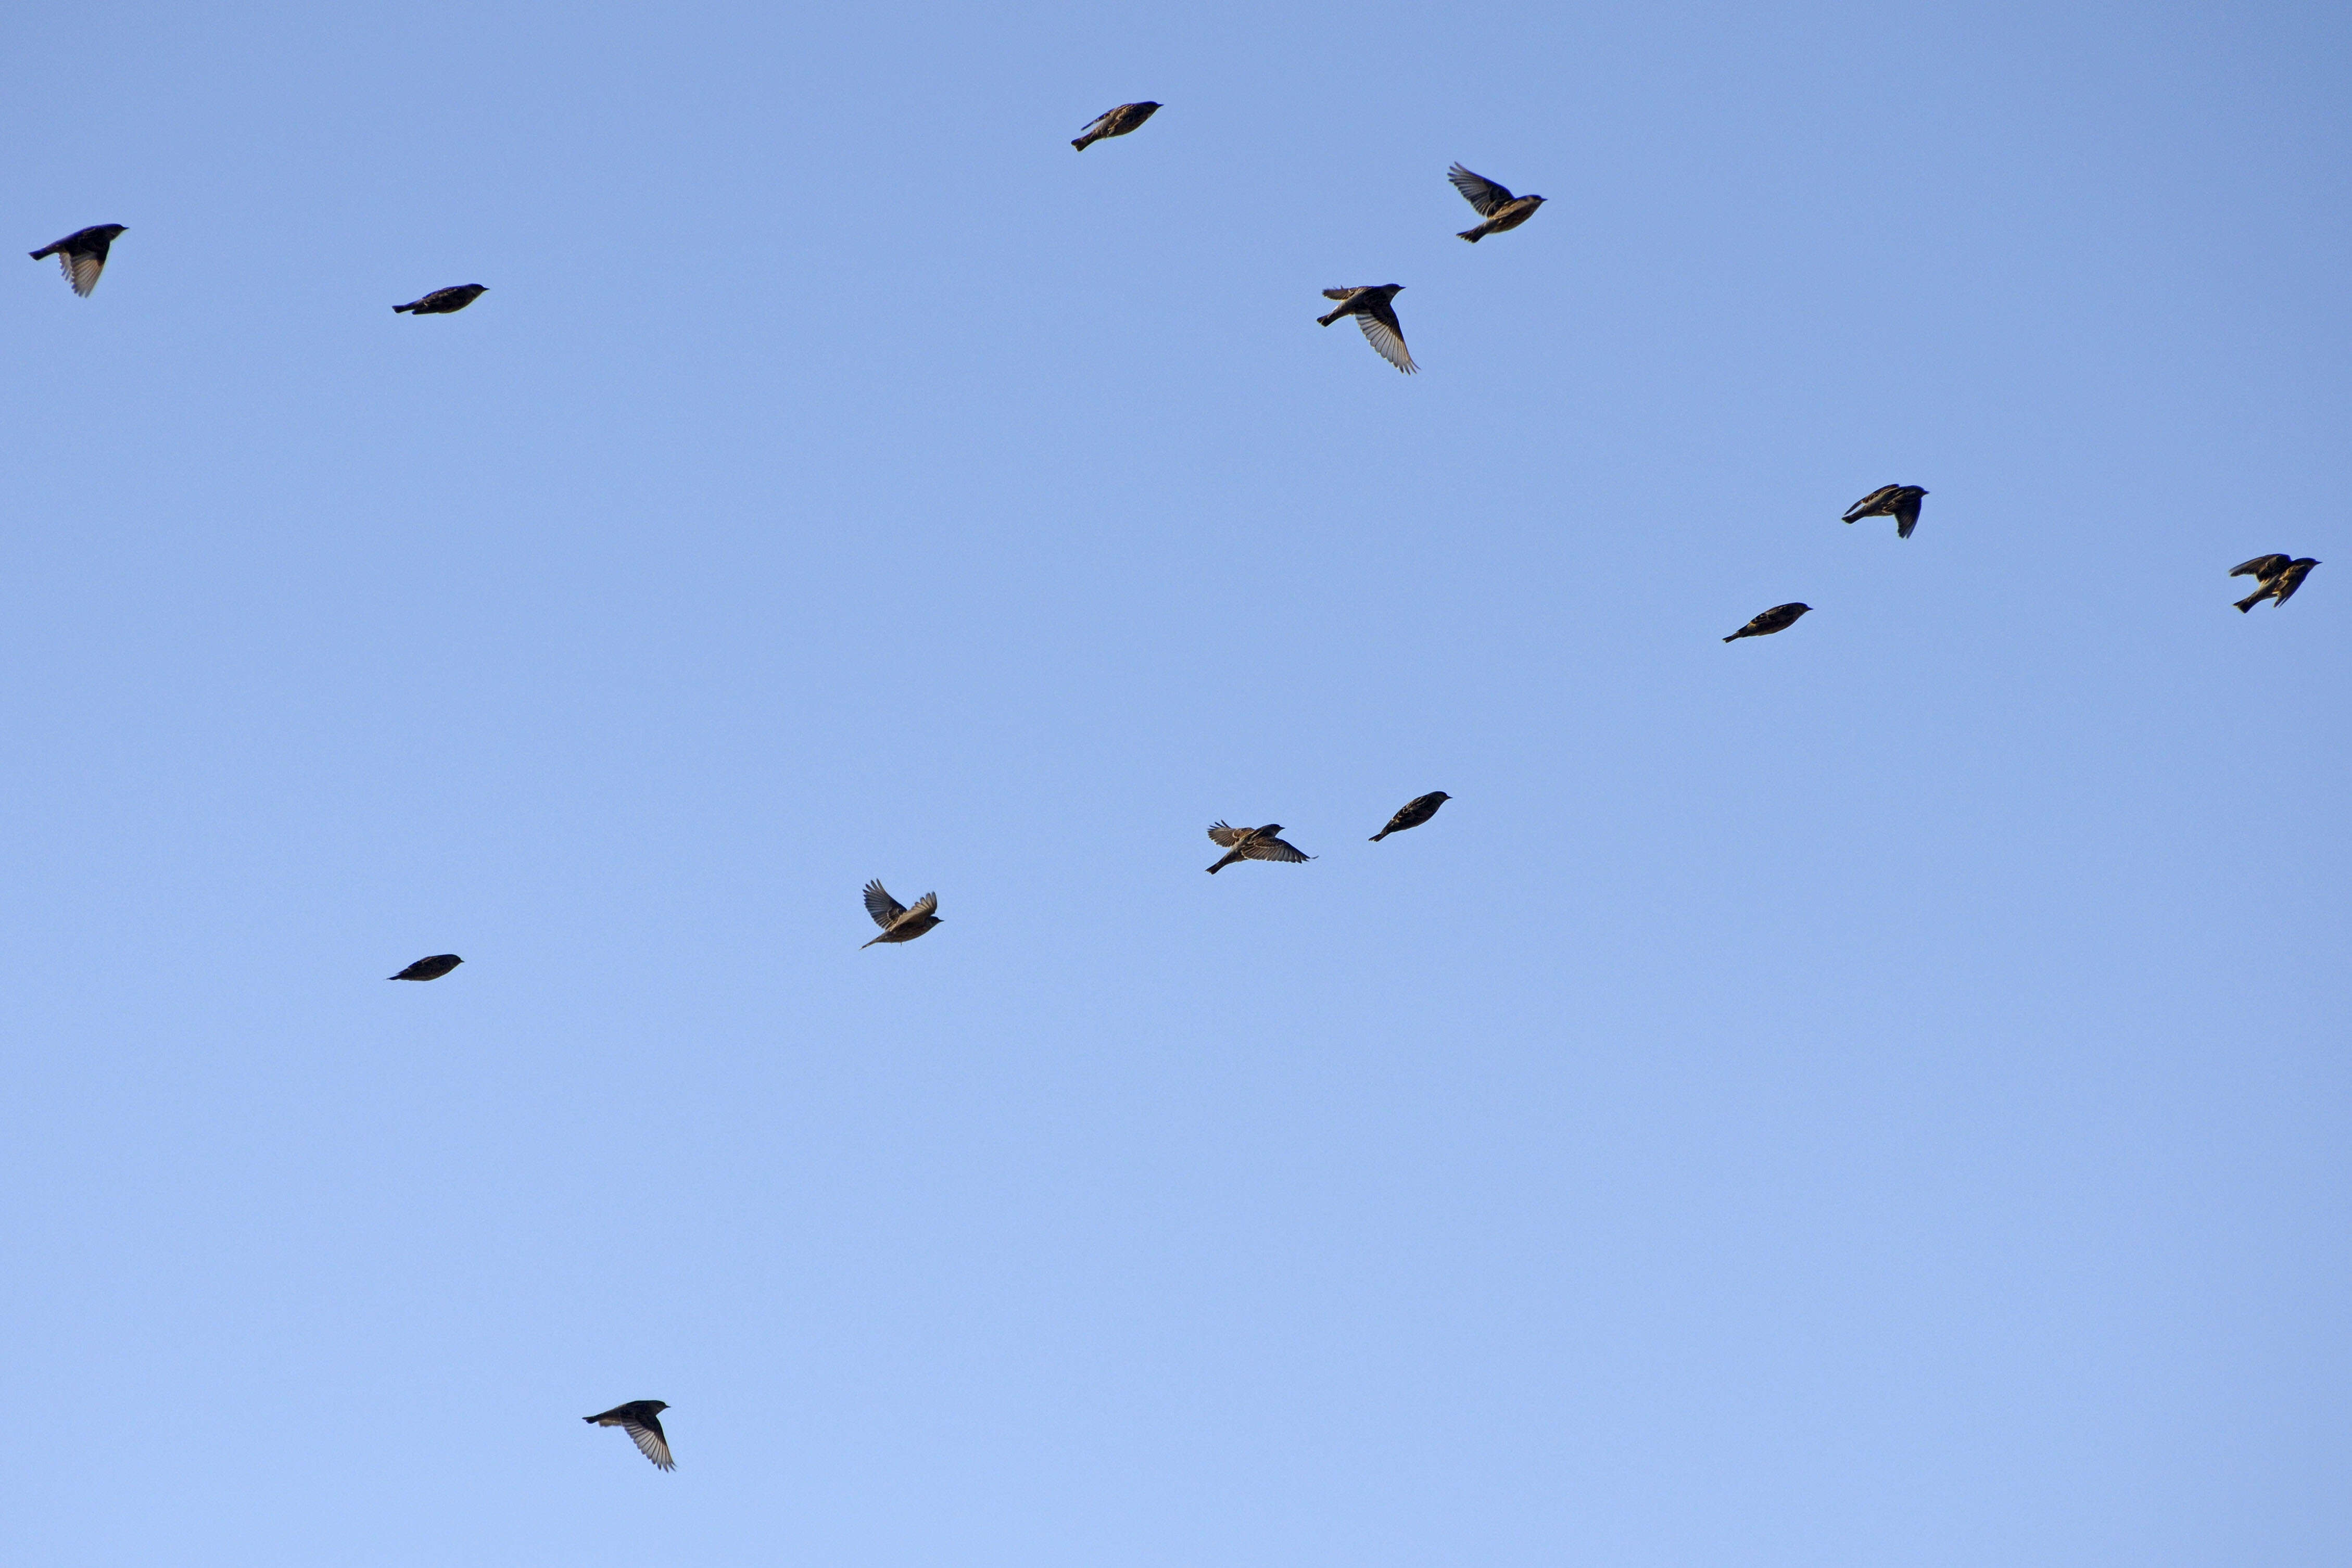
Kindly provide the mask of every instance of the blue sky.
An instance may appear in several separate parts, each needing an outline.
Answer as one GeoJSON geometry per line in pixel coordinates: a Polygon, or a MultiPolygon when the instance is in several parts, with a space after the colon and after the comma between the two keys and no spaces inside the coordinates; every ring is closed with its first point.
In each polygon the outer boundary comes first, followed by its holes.
{"type": "Polygon", "coordinates": [[[130,226],[92,299],[16,263],[0,623],[6,1104],[7,1536],[41,1564],[2338,1564],[2349,1552],[2346,765],[2347,18],[2325,6],[1297,7],[251,7],[18,8],[0,58],[19,250],[100,221],[130,226]],[[1390,280],[1421,375],[1394,374],[1318,291],[1390,280]],[[1454,160],[1550,204],[1518,231],[1468,247],[1454,160]],[[1203,875],[1213,819],[1279,823],[1317,861],[1203,875]],[[2326,561],[2291,605],[2234,615],[2230,564],[2273,550],[2326,561]],[[578,1416],[640,1396],[668,1400],[674,1476],[578,1416]],[[861,952],[868,877],[947,917],[918,943],[861,952]],[[1890,480],[1931,489],[1915,538],[1839,513],[1890,480]],[[1090,117],[1140,97],[1168,105],[1141,132],[1071,153],[1090,117]],[[387,307],[467,280],[491,290],[464,315],[415,321],[387,307]],[[1455,796],[1429,827],[1364,842],[1406,798],[1455,796]],[[1717,639],[1786,599],[1817,612],[1780,637],[1717,639]],[[443,950],[468,963],[431,986],[381,978],[443,950]]]}

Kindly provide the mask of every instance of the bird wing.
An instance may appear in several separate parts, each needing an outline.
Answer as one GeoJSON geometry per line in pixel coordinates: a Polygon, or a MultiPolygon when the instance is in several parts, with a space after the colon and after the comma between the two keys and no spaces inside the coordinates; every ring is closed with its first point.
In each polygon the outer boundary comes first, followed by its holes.
{"type": "Polygon", "coordinates": [[[674,1459],[656,1418],[647,1417],[643,1420],[630,1419],[623,1421],[623,1428],[644,1455],[660,1469],[667,1471],[675,1469],[674,1459]]]}
{"type": "Polygon", "coordinates": [[[1254,839],[1241,848],[1246,858],[1279,862],[1302,863],[1311,858],[1280,837],[1260,837],[1254,839]]]}
{"type": "Polygon", "coordinates": [[[1898,538],[1908,539],[1916,527],[1920,516],[1922,495],[1905,493],[1896,500],[1892,509],[1898,524],[1898,538]]]}
{"type": "Polygon", "coordinates": [[[102,256],[89,252],[59,252],[58,258],[64,274],[77,296],[87,297],[91,293],[106,264],[106,258],[102,256]]]}
{"type": "Polygon", "coordinates": [[[1391,307],[1385,300],[1368,305],[1355,316],[1369,342],[1386,360],[1404,374],[1414,374],[1417,370],[1403,340],[1400,325],[1391,307]]]}
{"type": "Polygon", "coordinates": [[[2273,553],[2251,559],[2231,570],[2230,576],[2253,575],[2261,582],[2267,582],[2291,564],[2291,559],[2285,555],[2273,553]]]}
{"type": "Polygon", "coordinates": [[[1448,179],[1482,216],[1491,216],[1500,208],[1514,200],[1513,194],[1507,189],[1472,172],[1457,162],[1448,171],[1448,179]]]}
{"type": "Polygon", "coordinates": [[[933,891],[925,894],[900,917],[901,921],[911,921],[933,915],[938,908],[938,895],[933,891]]]}
{"type": "Polygon", "coordinates": [[[1122,105],[1105,112],[1081,129],[1078,134],[1082,138],[1099,134],[1108,123],[1120,115],[1126,106],[1122,105]]]}
{"type": "Polygon", "coordinates": [[[1900,487],[1892,484],[1879,488],[1854,503],[1844,515],[1843,521],[1852,522],[1863,517],[1877,514],[1877,510],[1900,487]]]}
{"type": "Polygon", "coordinates": [[[1363,291],[1361,286],[1353,288],[1328,288],[1322,290],[1323,297],[1335,300],[1345,301],[1363,291]]]}
{"type": "Polygon", "coordinates": [[[1208,836],[1213,843],[1222,847],[1230,847],[1246,837],[1246,830],[1235,830],[1221,820],[1207,829],[1208,836]]]}
{"type": "Polygon", "coordinates": [[[908,911],[887,892],[877,879],[866,885],[864,895],[866,908],[876,923],[887,931],[908,911]]]}

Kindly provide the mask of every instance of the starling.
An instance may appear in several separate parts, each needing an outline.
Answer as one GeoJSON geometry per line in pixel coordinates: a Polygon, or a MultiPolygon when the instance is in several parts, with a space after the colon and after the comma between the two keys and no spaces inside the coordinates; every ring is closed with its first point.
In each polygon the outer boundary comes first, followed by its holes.
{"type": "Polygon", "coordinates": [[[460,957],[452,952],[421,958],[388,979],[403,981],[427,982],[446,975],[464,962],[460,957]]]}
{"type": "Polygon", "coordinates": [[[877,879],[865,885],[864,898],[866,910],[877,924],[883,928],[882,934],[861,946],[905,942],[926,933],[941,921],[935,912],[938,903],[936,892],[927,893],[910,909],[898,903],[877,879]]]}
{"type": "Polygon", "coordinates": [[[2299,587],[2309,572],[2322,563],[2311,558],[2292,559],[2283,554],[2272,554],[2252,559],[2231,570],[2231,576],[2253,575],[2260,585],[2254,593],[2234,605],[2242,613],[2249,612],[2253,605],[2266,598],[2273,599],[2274,605],[2283,605],[2299,587]]]}
{"type": "Polygon", "coordinates": [[[436,289],[415,300],[393,307],[395,313],[412,313],[416,315],[454,313],[466,308],[488,289],[476,283],[436,289]]]}
{"type": "Polygon", "coordinates": [[[67,281],[78,296],[86,297],[92,292],[106,264],[111,242],[126,230],[124,225],[107,224],[84,228],[29,255],[36,260],[56,255],[67,281]]]}
{"type": "Polygon", "coordinates": [[[1421,826],[1432,819],[1444,802],[1451,798],[1445,792],[1438,791],[1418,796],[1398,810],[1384,827],[1369,840],[1377,843],[1391,834],[1421,826]]]}
{"type": "Polygon", "coordinates": [[[1448,171],[1448,179],[1486,221],[1457,237],[1474,244],[1486,236],[1514,228],[1528,219],[1546,198],[1537,195],[1516,198],[1508,189],[1487,180],[1456,162],[1448,171]]]}
{"type": "Polygon", "coordinates": [[[1811,606],[1800,603],[1789,603],[1773,607],[1758,615],[1740,629],[1722,639],[1726,643],[1744,637],[1769,635],[1785,630],[1810,610],[1811,606]]]}
{"type": "Polygon", "coordinates": [[[1072,143],[1075,149],[1082,152],[1092,143],[1102,139],[1126,135],[1139,128],[1162,106],[1159,103],[1147,101],[1123,104],[1107,112],[1087,125],[1072,143]]]}
{"type": "Polygon", "coordinates": [[[1922,488],[1912,485],[1887,485],[1880,488],[1853,504],[1842,519],[1849,525],[1863,518],[1875,516],[1893,516],[1897,521],[1898,538],[1908,539],[1917,523],[1921,500],[1928,492],[1922,488]]]}
{"type": "Polygon", "coordinates": [[[586,1423],[599,1426],[621,1426],[642,1452],[659,1470],[674,1471],[675,1464],[657,1414],[668,1408],[665,1401],[641,1400],[627,1403],[598,1415],[583,1417],[586,1423]]]}
{"type": "Polygon", "coordinates": [[[1312,858],[1277,837],[1283,828],[1276,823],[1255,828],[1234,829],[1221,820],[1206,830],[1213,842],[1230,850],[1224,857],[1206,869],[1213,875],[1225,867],[1245,859],[1303,863],[1312,858]]]}
{"type": "Polygon", "coordinates": [[[1404,374],[1412,374],[1418,370],[1408,351],[1391,301],[1403,285],[1391,285],[1324,289],[1324,297],[1343,302],[1330,313],[1318,319],[1319,324],[1327,327],[1342,316],[1355,315],[1368,342],[1384,358],[1404,374]]]}

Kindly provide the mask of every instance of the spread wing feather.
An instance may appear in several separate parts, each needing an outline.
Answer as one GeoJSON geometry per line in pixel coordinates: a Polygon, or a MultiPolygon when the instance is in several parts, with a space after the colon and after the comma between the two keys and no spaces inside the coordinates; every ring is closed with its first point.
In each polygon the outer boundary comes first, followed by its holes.
{"type": "Polygon", "coordinates": [[[887,930],[908,911],[887,892],[877,879],[867,883],[864,890],[865,905],[870,916],[877,925],[887,930]]]}
{"type": "Polygon", "coordinates": [[[1514,200],[1513,194],[1507,189],[1472,172],[1457,162],[1448,171],[1448,179],[1482,216],[1492,216],[1496,211],[1514,200]]]}

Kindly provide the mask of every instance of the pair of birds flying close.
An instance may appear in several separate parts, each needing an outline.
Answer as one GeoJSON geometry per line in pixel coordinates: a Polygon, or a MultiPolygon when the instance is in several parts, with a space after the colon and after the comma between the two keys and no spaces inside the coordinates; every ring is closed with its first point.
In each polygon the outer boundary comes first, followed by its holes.
{"type": "MultiPolygon", "coordinates": [[[[1325,328],[1344,317],[1353,316],[1370,346],[1402,374],[1417,374],[1392,303],[1402,284],[1325,289],[1324,297],[1339,302],[1336,309],[1317,320],[1325,328]]],[[[1526,222],[1546,200],[1539,195],[1515,196],[1512,192],[1455,163],[1449,170],[1448,178],[1485,220],[1457,237],[1474,244],[1486,236],[1512,229],[1526,222]]]]}
{"type": "MultiPolygon", "coordinates": [[[[1917,524],[1922,499],[1928,493],[1924,488],[1914,485],[1890,484],[1875,489],[1852,505],[1842,518],[1848,525],[1866,517],[1887,516],[1896,520],[1898,538],[1907,539],[1917,524]]],[[[1742,638],[1772,635],[1789,628],[1811,609],[1809,605],[1795,602],[1776,605],[1756,616],[1742,627],[1722,639],[1726,643],[1742,638]]]]}
{"type": "MultiPolygon", "coordinates": [[[[1312,858],[1279,837],[1283,827],[1277,823],[1253,828],[1235,828],[1220,820],[1206,831],[1210,839],[1228,853],[1206,868],[1211,875],[1245,859],[1301,864],[1312,858]]],[[[1445,791],[1434,791],[1416,797],[1399,809],[1370,842],[1379,842],[1390,835],[1423,825],[1432,819],[1450,796],[1445,791]]]]}
{"type": "Polygon", "coordinates": [[[621,1427],[650,1462],[663,1471],[674,1470],[675,1465],[658,1415],[669,1407],[660,1400],[640,1400],[627,1403],[600,1414],[582,1418],[591,1426],[621,1427]]]}
{"type": "Polygon", "coordinates": [[[2322,563],[2311,558],[2291,558],[2280,552],[2252,558],[2231,570],[2231,577],[2252,575],[2257,580],[2257,591],[2234,604],[2242,614],[2249,612],[2254,605],[2269,598],[2274,606],[2283,605],[2298,589],[2312,569],[2322,563]]]}

